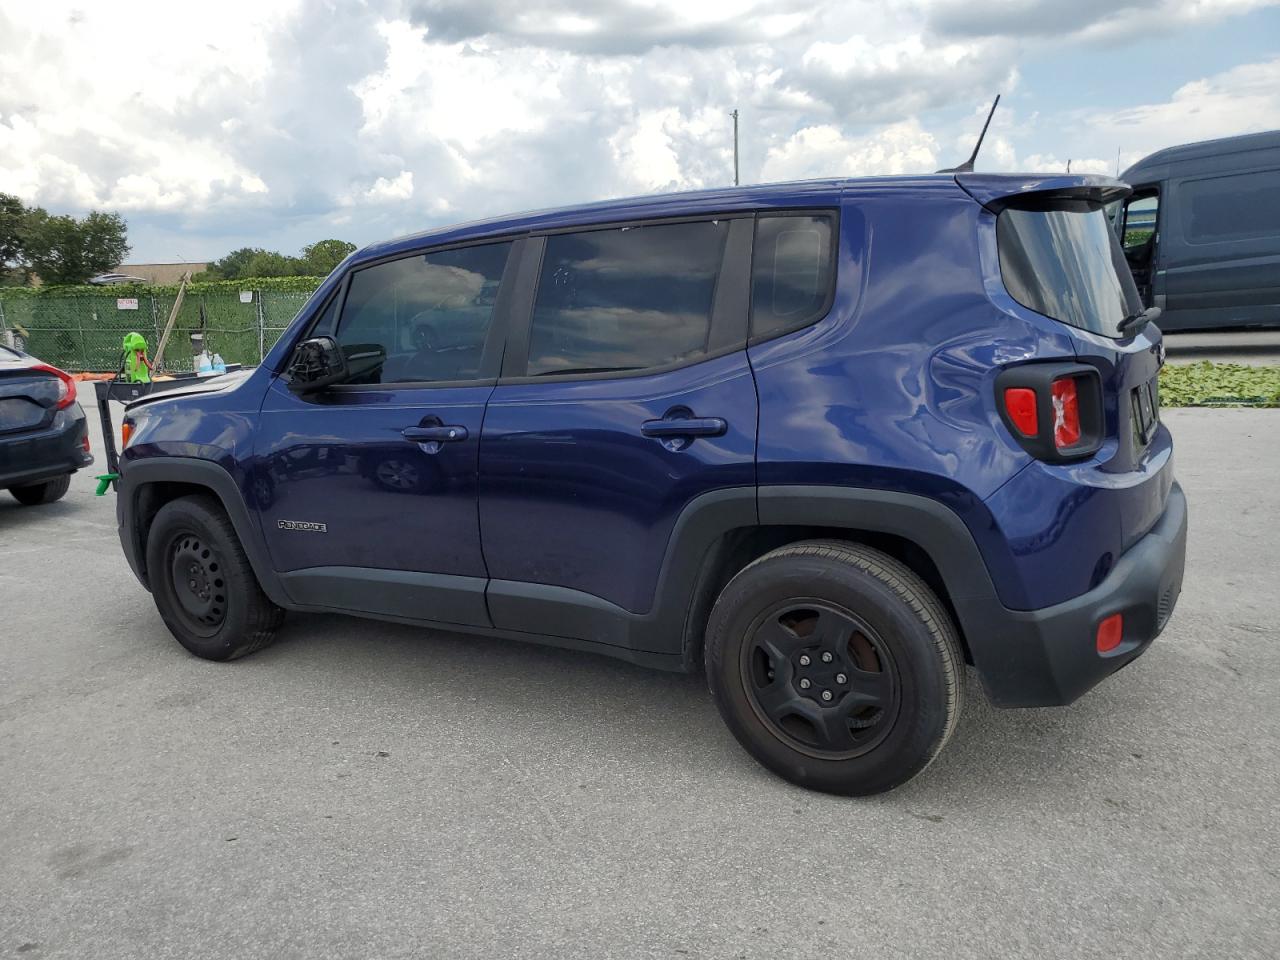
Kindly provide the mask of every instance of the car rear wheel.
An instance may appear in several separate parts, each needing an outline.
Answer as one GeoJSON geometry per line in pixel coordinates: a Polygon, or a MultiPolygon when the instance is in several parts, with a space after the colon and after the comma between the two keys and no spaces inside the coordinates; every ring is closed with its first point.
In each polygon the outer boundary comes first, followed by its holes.
{"type": "Polygon", "coordinates": [[[938,754],[954,730],[961,708],[963,662],[952,622],[939,600],[913,571],[886,554],[858,544],[835,541],[809,541],[780,548],[751,563],[730,581],[715,604],[708,624],[706,667],[709,685],[720,712],[737,739],[760,763],[789,781],[808,788],[845,795],[866,795],[892,789],[921,772],[938,754]]]}
{"type": "Polygon", "coordinates": [[[71,476],[67,474],[46,482],[21,486],[14,486],[10,488],[10,492],[22,505],[31,506],[51,503],[60,499],[68,492],[71,476]]]}
{"type": "Polygon", "coordinates": [[[220,661],[230,660],[259,650],[271,643],[285,612],[270,601],[260,587],[229,518],[214,499],[202,496],[183,497],[165,504],[156,515],[148,534],[146,555],[148,577],[157,608],[168,629],[188,651],[203,658],[220,661]]]}

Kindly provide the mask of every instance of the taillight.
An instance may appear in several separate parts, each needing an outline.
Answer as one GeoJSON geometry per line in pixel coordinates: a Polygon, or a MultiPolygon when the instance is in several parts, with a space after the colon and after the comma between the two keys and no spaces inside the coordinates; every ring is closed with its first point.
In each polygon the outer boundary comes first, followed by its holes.
{"type": "Polygon", "coordinates": [[[75,380],[71,375],[57,368],[44,364],[37,364],[30,369],[51,374],[57,378],[60,383],[58,398],[54,409],[63,409],[75,402],[77,394],[75,380]]]}
{"type": "Polygon", "coordinates": [[[82,448],[85,453],[89,453],[91,452],[89,436],[87,432],[82,438],[82,448]]]}
{"type": "Polygon", "coordinates": [[[1052,382],[1051,392],[1054,415],[1054,443],[1059,451],[1078,445],[1081,437],[1078,392],[1075,377],[1064,377],[1052,382]]]}
{"type": "Polygon", "coordinates": [[[1014,440],[1030,454],[1047,462],[1063,462],[1077,460],[1093,455],[1101,447],[1105,432],[1101,378],[1097,369],[1087,364],[1059,362],[1034,362],[1011,367],[1001,372],[995,381],[1000,415],[1014,440]]]}

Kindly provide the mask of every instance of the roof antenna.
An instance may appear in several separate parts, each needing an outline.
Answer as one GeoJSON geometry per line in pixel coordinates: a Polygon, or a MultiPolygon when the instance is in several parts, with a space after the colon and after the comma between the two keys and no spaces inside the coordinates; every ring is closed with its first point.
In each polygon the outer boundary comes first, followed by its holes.
{"type": "Polygon", "coordinates": [[[938,170],[937,173],[962,173],[974,171],[974,164],[992,118],[1000,100],[1001,95],[997,94],[972,153],[964,163],[956,167],[938,170]]]}

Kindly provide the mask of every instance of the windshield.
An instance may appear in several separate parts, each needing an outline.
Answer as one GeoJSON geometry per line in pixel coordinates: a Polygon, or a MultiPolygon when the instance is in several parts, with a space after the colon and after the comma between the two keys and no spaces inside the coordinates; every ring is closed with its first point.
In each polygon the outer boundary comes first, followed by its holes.
{"type": "Polygon", "coordinates": [[[997,218],[997,234],[1002,278],[1010,295],[1022,305],[1059,321],[1112,338],[1120,338],[1119,323],[1142,310],[1137,289],[1118,242],[1100,203],[1067,199],[1028,207],[1008,207],[997,218]]]}

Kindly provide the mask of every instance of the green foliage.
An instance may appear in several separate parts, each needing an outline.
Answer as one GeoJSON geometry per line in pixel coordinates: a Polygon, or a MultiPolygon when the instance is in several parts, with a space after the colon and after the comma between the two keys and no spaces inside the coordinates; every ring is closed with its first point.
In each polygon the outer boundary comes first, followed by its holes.
{"type": "MultiPolygon", "coordinates": [[[[156,285],[140,283],[104,286],[78,285],[3,288],[0,292],[0,301],[31,299],[62,299],[92,297],[105,298],[114,303],[116,298],[154,296],[158,298],[175,296],[179,285],[156,285]]],[[[298,276],[262,278],[251,277],[234,280],[216,280],[194,281],[188,284],[188,295],[206,293],[237,293],[242,290],[293,292],[310,293],[323,281],[324,277],[298,276]]]]}
{"type": "Polygon", "coordinates": [[[8,194],[0,193],[0,284],[5,283],[3,278],[18,272],[22,257],[21,231],[26,214],[26,209],[20,199],[8,194]]]}
{"type": "Polygon", "coordinates": [[[350,254],[356,250],[356,246],[351,243],[334,239],[326,239],[311,244],[303,248],[303,262],[307,273],[314,276],[327,276],[350,254]]]}
{"type": "Polygon", "coordinates": [[[20,229],[21,255],[27,266],[47,284],[67,284],[82,283],[91,277],[114,268],[127,256],[129,249],[125,222],[118,214],[92,211],[83,220],[67,215],[53,215],[38,207],[27,210],[20,229]]]}
{"type": "Polygon", "coordinates": [[[207,271],[196,275],[195,279],[200,281],[225,280],[243,280],[249,278],[306,276],[304,277],[325,277],[348,255],[356,249],[354,244],[334,239],[324,239],[304,247],[301,258],[259,248],[240,248],[211,263],[207,271]]]}
{"type": "Polygon", "coordinates": [[[1280,366],[1252,366],[1202,361],[1190,364],[1165,364],[1160,373],[1160,398],[1162,406],[1249,406],[1280,407],[1280,366]]]}

